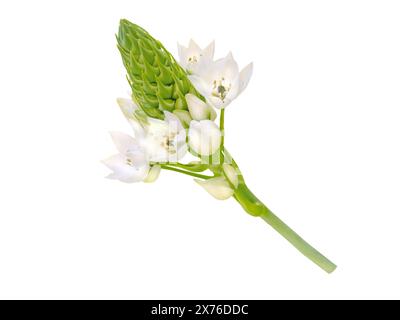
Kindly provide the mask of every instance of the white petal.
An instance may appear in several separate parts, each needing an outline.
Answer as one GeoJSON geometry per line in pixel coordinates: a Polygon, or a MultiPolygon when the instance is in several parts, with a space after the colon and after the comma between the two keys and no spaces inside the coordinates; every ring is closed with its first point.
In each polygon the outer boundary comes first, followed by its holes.
{"type": "Polygon", "coordinates": [[[239,73],[239,67],[236,61],[233,57],[232,52],[230,52],[225,59],[226,59],[225,66],[225,76],[229,79],[234,79],[239,73]]]}
{"type": "Polygon", "coordinates": [[[178,117],[172,113],[165,111],[165,116],[169,126],[169,131],[172,135],[176,135],[174,139],[173,144],[175,148],[173,153],[169,153],[169,157],[168,162],[176,162],[182,158],[186,154],[187,150],[186,139],[186,131],[182,125],[178,117]]]}
{"type": "Polygon", "coordinates": [[[174,163],[178,162],[181,159],[186,155],[188,148],[186,142],[186,130],[181,130],[176,136],[173,142],[174,148],[173,147],[174,152],[169,152],[168,155],[167,162],[174,163]]]}
{"type": "Polygon", "coordinates": [[[175,161],[169,161],[172,162],[177,162],[183,158],[186,154],[188,150],[188,145],[187,147],[186,141],[185,143],[178,147],[176,159],[175,161]]]}
{"type": "Polygon", "coordinates": [[[190,39],[189,44],[188,51],[195,53],[200,54],[201,50],[201,49],[196,42],[192,39],[190,39]]]}
{"type": "Polygon", "coordinates": [[[236,169],[232,166],[226,163],[224,163],[223,166],[223,170],[225,175],[232,185],[236,188],[237,188],[239,183],[238,176],[236,169]]]}
{"type": "Polygon", "coordinates": [[[178,43],[178,57],[179,55],[180,64],[185,70],[187,66],[187,61],[188,57],[187,52],[187,48],[186,48],[178,43]]]}
{"type": "Polygon", "coordinates": [[[239,94],[240,85],[239,76],[238,74],[231,82],[231,87],[228,93],[225,98],[226,100],[230,100],[231,101],[235,99],[239,94]]]}
{"type": "Polygon", "coordinates": [[[232,196],[234,192],[234,190],[230,187],[228,182],[222,177],[215,177],[217,178],[213,178],[206,180],[202,181],[202,180],[195,179],[196,183],[197,183],[201,186],[211,195],[215,198],[219,200],[225,200],[232,196]]]}
{"type": "Polygon", "coordinates": [[[165,139],[163,136],[153,135],[149,135],[143,140],[142,144],[145,149],[148,156],[148,160],[151,162],[167,162],[168,160],[168,151],[165,147],[164,142],[165,144],[165,139]]]}
{"type": "Polygon", "coordinates": [[[194,95],[192,94],[187,94],[185,97],[187,102],[189,111],[191,116],[194,120],[204,120],[209,118],[210,110],[209,106],[204,102],[194,95]]]}
{"type": "Polygon", "coordinates": [[[223,62],[225,62],[223,74],[226,79],[235,79],[239,73],[239,68],[237,63],[233,57],[232,53],[230,52],[224,60],[226,60],[223,62]]]}
{"type": "Polygon", "coordinates": [[[213,96],[209,96],[211,97],[208,97],[208,101],[216,108],[218,109],[222,109],[226,107],[228,104],[226,100],[224,101],[223,101],[219,98],[213,96]]]}
{"type": "Polygon", "coordinates": [[[202,57],[209,60],[212,60],[214,56],[215,46],[215,41],[212,41],[202,52],[202,57]]]}
{"type": "Polygon", "coordinates": [[[159,176],[161,169],[161,167],[157,165],[155,165],[151,167],[148,173],[146,178],[143,181],[146,183],[151,183],[157,180],[159,176]]]}
{"type": "Polygon", "coordinates": [[[164,111],[165,119],[165,120],[168,124],[169,128],[170,131],[174,132],[178,132],[184,129],[178,117],[172,113],[168,111],[164,111]]]}
{"type": "Polygon", "coordinates": [[[208,156],[213,154],[219,149],[221,141],[221,133],[217,125],[213,121],[209,120],[205,120],[197,121],[191,121],[188,133],[189,141],[189,145],[191,149],[200,155],[208,156]]]}
{"type": "Polygon", "coordinates": [[[178,148],[179,148],[184,145],[186,144],[186,130],[181,130],[176,136],[176,141],[175,141],[178,148]]]}
{"type": "Polygon", "coordinates": [[[141,166],[147,164],[147,156],[143,148],[137,141],[137,140],[123,133],[117,132],[109,132],[115,145],[120,154],[129,159],[137,166],[141,166]]]}
{"type": "Polygon", "coordinates": [[[120,181],[129,183],[142,181],[147,175],[148,170],[148,166],[144,165],[145,166],[133,166],[127,164],[127,158],[121,154],[117,154],[103,161],[106,166],[114,172],[107,177],[107,178],[120,180],[120,181]]]}
{"type": "Polygon", "coordinates": [[[135,111],[139,108],[138,107],[136,104],[135,105],[131,99],[119,98],[118,97],[117,102],[122,112],[127,119],[135,119],[134,115],[135,111]]]}
{"type": "Polygon", "coordinates": [[[197,75],[203,82],[207,84],[207,88],[210,94],[212,89],[212,85],[213,81],[218,79],[218,80],[225,76],[224,73],[226,62],[226,58],[222,58],[217,60],[213,62],[211,62],[203,66],[198,70],[197,75]]]}
{"type": "Polygon", "coordinates": [[[148,165],[148,159],[147,155],[144,151],[144,150],[141,146],[137,146],[136,148],[128,150],[126,154],[126,157],[130,159],[135,165],[136,166],[141,166],[148,165]]]}
{"type": "Polygon", "coordinates": [[[209,71],[213,71],[211,73],[213,73],[213,77],[214,79],[214,74],[222,75],[225,69],[228,57],[224,57],[226,58],[221,58],[213,62],[213,63],[210,67],[211,70],[207,70],[207,73],[210,73],[209,71]]]}
{"type": "Polygon", "coordinates": [[[130,121],[131,126],[135,134],[135,138],[140,144],[140,141],[144,139],[146,135],[146,130],[142,125],[135,121],[130,121]]]}
{"type": "Polygon", "coordinates": [[[184,127],[189,127],[190,122],[192,119],[190,113],[186,110],[179,110],[177,109],[173,111],[173,114],[177,116],[181,122],[184,127]]]}
{"type": "Polygon", "coordinates": [[[189,75],[188,77],[191,82],[195,88],[199,91],[200,94],[207,97],[207,96],[211,95],[211,90],[212,90],[211,86],[207,86],[204,80],[198,76],[194,75],[189,75]]]}
{"type": "Polygon", "coordinates": [[[110,132],[111,137],[117,149],[120,153],[124,155],[130,150],[136,150],[138,147],[138,143],[135,139],[128,135],[120,132],[110,132]]]}
{"type": "Polygon", "coordinates": [[[239,93],[243,92],[247,86],[249,82],[253,72],[253,63],[251,63],[249,64],[241,70],[239,78],[240,85],[239,86],[239,93]]]}
{"type": "Polygon", "coordinates": [[[144,132],[143,133],[143,128],[136,118],[135,113],[138,109],[138,107],[131,99],[119,98],[117,100],[118,105],[119,105],[122,112],[131,125],[135,133],[135,137],[139,138],[143,136],[144,132]]]}

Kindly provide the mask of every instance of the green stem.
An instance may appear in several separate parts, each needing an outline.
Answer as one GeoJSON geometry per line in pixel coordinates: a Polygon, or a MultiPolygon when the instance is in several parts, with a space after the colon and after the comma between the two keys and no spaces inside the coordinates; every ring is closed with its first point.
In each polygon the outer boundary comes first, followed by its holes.
{"type": "Polygon", "coordinates": [[[298,250],[317,265],[328,273],[333,272],[337,266],[324,256],[304,240],[294,231],[281,220],[264,205],[248,188],[244,182],[237,187],[234,196],[244,209],[247,212],[251,215],[260,217],[278,232],[298,250]]]}
{"type": "Polygon", "coordinates": [[[174,162],[161,162],[163,163],[157,162],[150,162],[151,165],[162,165],[170,167],[175,167],[186,170],[192,172],[203,172],[209,169],[209,165],[200,163],[191,163],[185,164],[174,162]]]}
{"type": "Polygon", "coordinates": [[[190,164],[172,163],[167,164],[173,167],[176,167],[187,170],[187,171],[196,172],[202,172],[207,170],[209,166],[205,165],[199,164],[192,165],[194,164],[190,164]]]}
{"type": "Polygon", "coordinates": [[[224,147],[224,138],[225,136],[224,127],[225,109],[221,109],[220,116],[220,129],[222,136],[221,135],[220,153],[220,164],[223,164],[224,162],[224,151],[223,153],[224,147]]]}
{"type": "Polygon", "coordinates": [[[191,176],[203,179],[209,179],[213,177],[211,176],[209,176],[200,174],[193,172],[191,172],[177,168],[172,167],[167,165],[161,165],[162,170],[163,169],[177,172],[191,176]]]}

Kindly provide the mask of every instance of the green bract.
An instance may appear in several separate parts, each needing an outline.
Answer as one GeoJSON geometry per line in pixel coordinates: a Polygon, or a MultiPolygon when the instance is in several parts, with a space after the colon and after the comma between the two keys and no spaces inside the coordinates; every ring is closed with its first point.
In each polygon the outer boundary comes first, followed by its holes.
{"type": "Polygon", "coordinates": [[[159,41],[155,39],[146,31],[142,28],[126,20],[121,20],[119,30],[117,37],[118,45],[128,76],[128,80],[132,90],[133,99],[142,109],[148,116],[161,119],[165,118],[162,111],[166,110],[174,113],[179,117],[185,116],[187,121],[188,112],[181,112],[189,109],[185,97],[186,93],[191,93],[202,99],[204,99],[193,86],[188,78],[186,73],[159,41]]]}

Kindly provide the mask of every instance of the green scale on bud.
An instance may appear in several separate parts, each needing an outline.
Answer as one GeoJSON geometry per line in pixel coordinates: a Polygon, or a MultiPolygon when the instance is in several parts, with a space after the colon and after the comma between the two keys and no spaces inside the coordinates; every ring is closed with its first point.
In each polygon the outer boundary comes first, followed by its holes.
{"type": "Polygon", "coordinates": [[[159,41],[155,39],[146,31],[142,28],[126,20],[121,20],[119,30],[117,37],[118,44],[118,48],[121,54],[124,65],[127,71],[129,83],[132,89],[132,98],[148,116],[155,118],[164,119],[163,111],[166,110],[172,112],[179,117],[183,124],[187,126],[191,119],[185,97],[186,94],[190,93],[204,100],[191,83],[184,69],[177,63],[173,57],[163,46],[159,41]]]}

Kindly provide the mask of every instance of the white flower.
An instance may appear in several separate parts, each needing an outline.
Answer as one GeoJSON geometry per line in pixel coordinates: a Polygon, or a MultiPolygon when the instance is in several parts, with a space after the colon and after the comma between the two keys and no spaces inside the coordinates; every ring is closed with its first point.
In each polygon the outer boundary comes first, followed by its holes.
{"type": "Polygon", "coordinates": [[[200,121],[192,120],[188,131],[189,145],[191,149],[200,155],[207,156],[214,154],[219,148],[221,143],[221,132],[218,127],[213,121],[209,120],[202,120],[200,121]]]}
{"type": "Polygon", "coordinates": [[[116,179],[127,183],[143,181],[148,175],[150,167],[144,150],[135,139],[125,134],[117,132],[112,132],[111,136],[119,153],[103,161],[104,164],[114,172],[107,177],[111,179],[116,179]]]}
{"type": "Polygon", "coordinates": [[[232,196],[234,192],[234,191],[224,177],[216,177],[206,180],[202,181],[202,180],[195,179],[195,182],[199,184],[201,186],[211,195],[215,198],[219,200],[225,200],[232,196]]]}
{"type": "Polygon", "coordinates": [[[209,119],[213,121],[215,120],[217,115],[214,109],[208,104],[204,102],[194,95],[192,94],[187,94],[185,97],[187,102],[189,111],[192,118],[197,121],[209,119]]]}
{"type": "Polygon", "coordinates": [[[191,75],[189,77],[191,81],[198,91],[215,107],[220,109],[224,108],[242,92],[247,86],[252,74],[253,64],[251,63],[244,68],[239,72],[238,65],[230,52],[225,58],[213,62],[198,70],[197,74],[191,75]]]}
{"type": "Polygon", "coordinates": [[[189,45],[187,48],[183,46],[178,43],[178,53],[180,61],[180,65],[186,70],[191,73],[197,73],[199,69],[213,61],[214,51],[215,45],[214,41],[209,44],[205,49],[201,49],[193,40],[190,40],[189,45]]]}
{"type": "Polygon", "coordinates": [[[143,119],[138,118],[137,112],[139,109],[131,100],[123,99],[117,99],[123,113],[130,123],[135,133],[135,137],[140,145],[145,150],[148,157],[148,161],[153,162],[176,162],[184,156],[187,150],[186,139],[186,132],[178,118],[173,114],[167,111],[164,111],[165,119],[163,120],[147,117],[143,119]]]}

